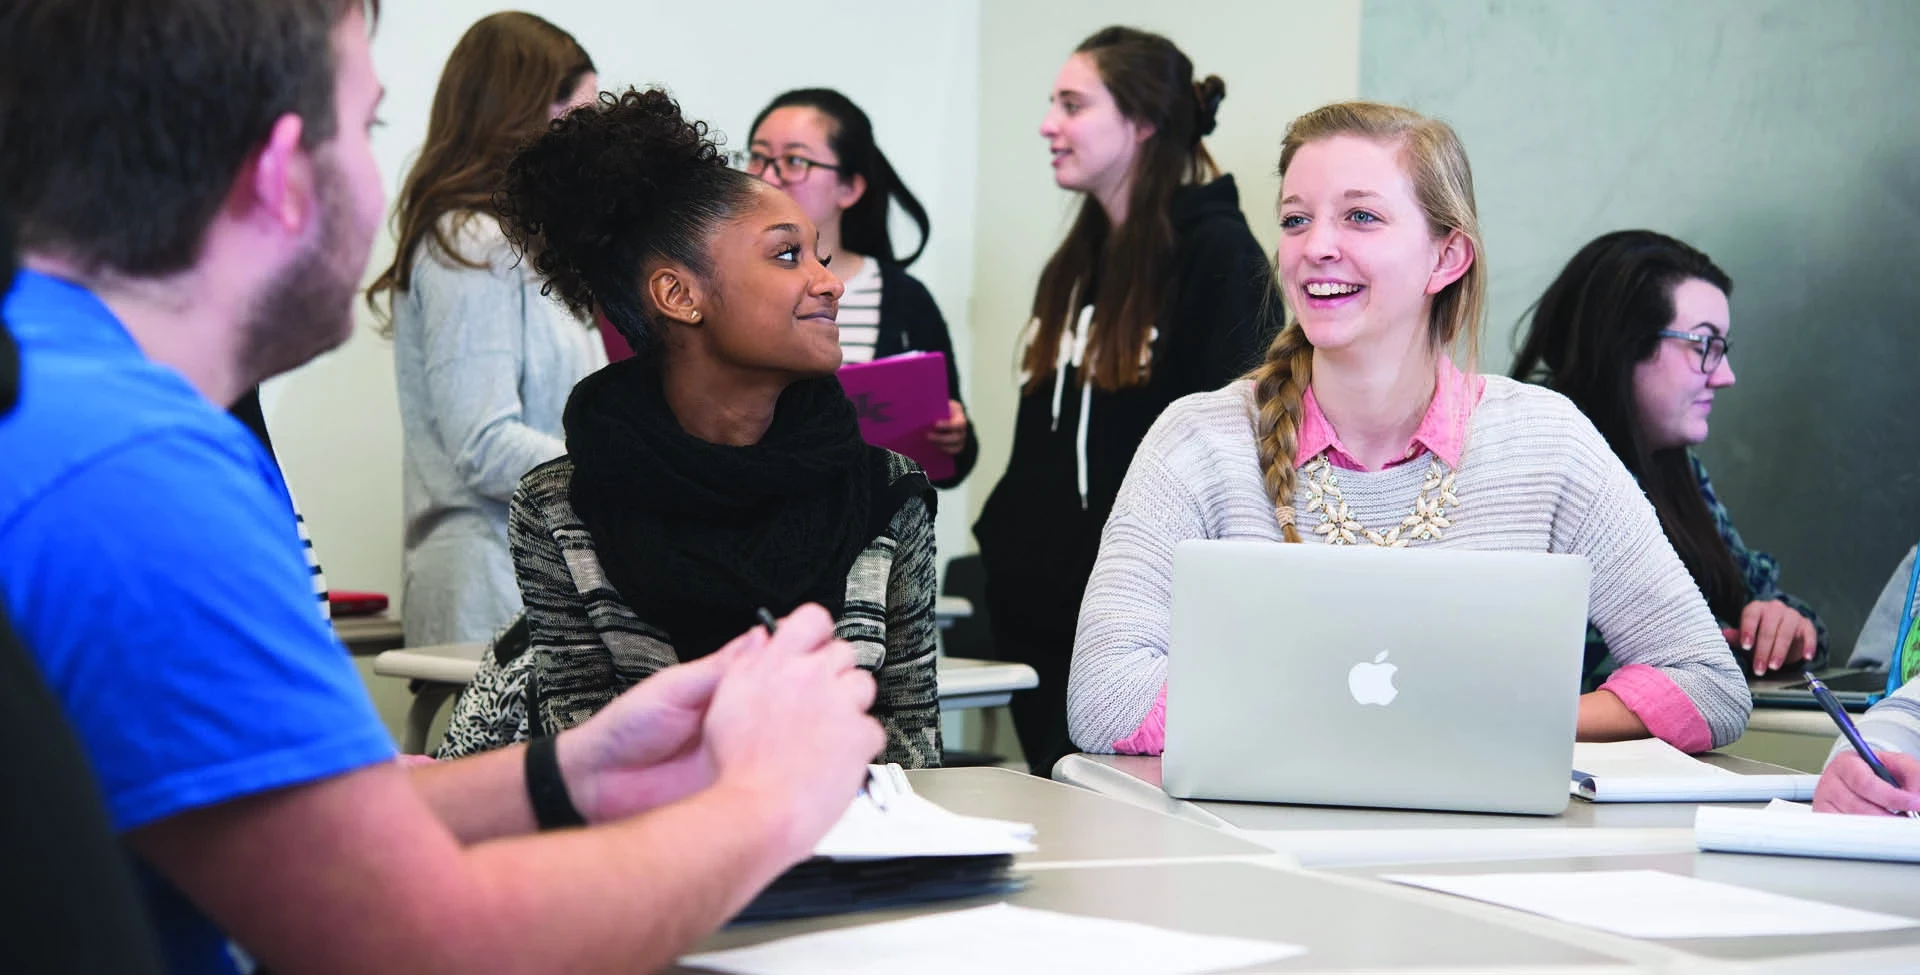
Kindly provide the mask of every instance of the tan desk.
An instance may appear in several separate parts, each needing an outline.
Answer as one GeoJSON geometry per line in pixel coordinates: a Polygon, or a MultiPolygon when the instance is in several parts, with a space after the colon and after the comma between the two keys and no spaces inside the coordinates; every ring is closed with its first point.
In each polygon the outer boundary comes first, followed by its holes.
{"type": "Polygon", "coordinates": [[[354,656],[373,655],[404,646],[402,621],[382,613],[372,616],[338,617],[332,620],[333,631],[354,656]]]}

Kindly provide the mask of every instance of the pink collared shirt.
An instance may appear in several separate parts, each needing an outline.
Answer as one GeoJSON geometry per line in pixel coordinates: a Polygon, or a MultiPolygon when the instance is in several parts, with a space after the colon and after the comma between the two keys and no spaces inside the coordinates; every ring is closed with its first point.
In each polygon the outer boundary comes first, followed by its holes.
{"type": "MultiPolygon", "coordinates": [[[[1402,457],[1386,466],[1397,466],[1431,452],[1450,468],[1458,467],[1465,447],[1472,412],[1484,392],[1484,377],[1463,373],[1444,355],[1438,362],[1434,394],[1402,457]]],[[[1319,406],[1310,385],[1303,397],[1296,466],[1302,466],[1324,452],[1329,463],[1342,469],[1362,471],[1367,469],[1350,455],[1319,406]]]]}
{"type": "MultiPolygon", "coordinates": [[[[1616,695],[1647,726],[1650,733],[1689,753],[1711,749],[1711,731],[1689,696],[1665,674],[1652,667],[1632,664],[1617,671],[1600,687],[1616,695]]],[[[1466,444],[1472,412],[1485,391],[1485,378],[1461,372],[1449,358],[1439,358],[1434,396],[1400,459],[1385,466],[1394,467],[1431,453],[1451,469],[1459,466],[1466,444]]],[[[1303,466],[1324,453],[1332,466],[1361,472],[1367,469],[1349,454],[1316,401],[1310,385],[1303,397],[1296,466],[1303,466]]],[[[1144,719],[1132,734],[1113,743],[1114,751],[1124,754],[1160,754],[1164,748],[1166,691],[1164,684],[1144,719]]]]}

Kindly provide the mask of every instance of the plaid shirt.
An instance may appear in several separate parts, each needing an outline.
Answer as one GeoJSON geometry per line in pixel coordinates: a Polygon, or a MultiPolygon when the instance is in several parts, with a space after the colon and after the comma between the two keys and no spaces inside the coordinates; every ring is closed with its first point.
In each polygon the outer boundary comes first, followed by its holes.
{"type": "MultiPolygon", "coordinates": [[[[1688,457],[1703,499],[1713,518],[1718,534],[1729,550],[1745,581],[1749,601],[1777,600],[1803,615],[1813,623],[1817,636],[1817,654],[1810,664],[1816,669],[1826,666],[1829,638],[1826,626],[1811,606],[1779,588],[1780,568],[1770,553],[1748,547],[1739,534],[1726,507],[1719,500],[1704,466],[1697,456],[1689,452],[1688,457]]],[[[1586,651],[1587,691],[1597,687],[1616,666],[1598,630],[1590,624],[1587,631],[1586,651]]],[[[1722,628],[1737,628],[1738,621],[1720,620],[1722,628]]]]}

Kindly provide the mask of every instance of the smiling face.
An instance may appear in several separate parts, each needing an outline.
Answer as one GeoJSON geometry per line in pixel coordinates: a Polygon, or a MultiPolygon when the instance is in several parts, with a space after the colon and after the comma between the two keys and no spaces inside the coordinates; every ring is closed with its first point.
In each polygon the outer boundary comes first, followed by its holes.
{"type": "MultiPolygon", "coordinates": [[[[1642,436],[1650,451],[1697,445],[1706,441],[1715,391],[1734,384],[1735,378],[1730,363],[1723,359],[1710,374],[1701,372],[1701,344],[1673,338],[1660,338],[1652,355],[1634,366],[1635,406],[1642,436]]],[[[1694,277],[1676,284],[1671,299],[1676,314],[1665,330],[1726,339],[1730,328],[1730,308],[1727,295],[1714,285],[1694,277]]]]}
{"type": "Polygon", "coordinates": [[[1089,54],[1072,54],[1058,74],[1040,134],[1047,140],[1056,184],[1064,189],[1089,193],[1102,199],[1117,196],[1128,181],[1139,147],[1153,132],[1122,114],[1089,54]]]}
{"type": "Polygon", "coordinates": [[[1303,145],[1292,158],[1283,179],[1279,212],[1282,233],[1277,258],[1284,296],[1315,348],[1333,350],[1357,346],[1405,347],[1405,343],[1426,339],[1431,298],[1465,274],[1473,259],[1471,242],[1456,231],[1436,237],[1420,205],[1397,147],[1343,134],[1303,145]]]}
{"type": "Polygon", "coordinates": [[[835,318],[843,287],[817,253],[818,231],[792,198],[772,186],[757,183],[753,202],[735,218],[717,226],[707,242],[712,272],[703,278],[678,271],[691,286],[677,292],[670,286],[662,301],[662,271],[655,272],[650,283],[657,302],[680,327],[669,328],[670,344],[737,369],[771,373],[794,380],[832,374],[843,361],[835,318]]]}

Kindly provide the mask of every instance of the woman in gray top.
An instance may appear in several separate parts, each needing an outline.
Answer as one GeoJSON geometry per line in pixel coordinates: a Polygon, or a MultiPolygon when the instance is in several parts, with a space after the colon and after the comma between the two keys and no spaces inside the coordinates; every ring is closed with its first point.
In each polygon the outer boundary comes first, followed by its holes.
{"type": "Polygon", "coordinates": [[[526,471],[564,453],[560,417],[574,383],[607,361],[589,325],[540,293],[541,282],[505,242],[492,202],[513,150],[539,136],[553,119],[593,98],[598,87],[594,65],[572,36],[537,16],[511,12],[492,15],[471,26],[450,55],[436,92],[425,144],[400,194],[395,216],[399,240],[394,262],[368,290],[369,304],[387,295],[404,441],[404,628],[409,646],[485,640],[521,608],[506,541],[507,503],[526,471]]]}

